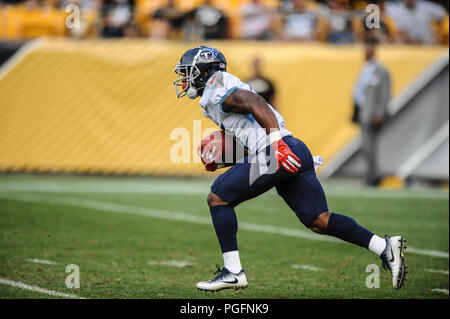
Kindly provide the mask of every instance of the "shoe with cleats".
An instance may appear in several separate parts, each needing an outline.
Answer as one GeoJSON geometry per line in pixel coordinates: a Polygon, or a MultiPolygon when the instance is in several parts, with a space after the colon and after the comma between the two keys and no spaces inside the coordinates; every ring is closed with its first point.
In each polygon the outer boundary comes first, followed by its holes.
{"type": "Polygon", "coordinates": [[[382,265],[384,269],[389,269],[392,275],[392,279],[393,287],[398,289],[402,287],[406,281],[407,267],[404,260],[404,253],[406,248],[405,243],[407,241],[400,236],[389,237],[387,234],[385,237],[386,243],[386,247],[380,257],[382,261],[382,265]]]}
{"type": "Polygon", "coordinates": [[[211,280],[197,283],[198,290],[215,292],[224,289],[229,289],[233,288],[237,290],[240,289],[245,289],[248,285],[247,279],[244,270],[242,270],[236,274],[231,272],[227,269],[225,267],[221,269],[219,265],[216,265],[217,270],[213,275],[218,275],[211,280]]]}

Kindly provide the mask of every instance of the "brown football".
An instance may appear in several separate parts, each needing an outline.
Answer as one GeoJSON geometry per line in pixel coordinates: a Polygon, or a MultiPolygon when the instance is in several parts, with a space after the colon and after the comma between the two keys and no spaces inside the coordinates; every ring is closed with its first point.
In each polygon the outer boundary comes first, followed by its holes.
{"type": "Polygon", "coordinates": [[[209,144],[213,144],[210,146],[215,146],[222,151],[222,157],[216,162],[228,164],[227,167],[235,163],[236,163],[236,158],[242,158],[244,155],[244,151],[241,145],[231,136],[227,134],[222,130],[217,130],[206,136],[202,140],[199,148],[201,153],[203,147],[209,144]]]}

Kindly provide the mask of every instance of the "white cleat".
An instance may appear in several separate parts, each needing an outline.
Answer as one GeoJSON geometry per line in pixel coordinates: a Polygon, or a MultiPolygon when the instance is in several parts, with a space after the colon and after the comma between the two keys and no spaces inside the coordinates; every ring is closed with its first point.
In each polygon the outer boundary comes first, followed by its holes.
{"type": "Polygon", "coordinates": [[[407,268],[404,259],[404,252],[406,248],[405,244],[406,240],[405,240],[400,236],[389,237],[387,234],[385,237],[386,243],[386,247],[380,257],[382,261],[382,265],[384,269],[389,269],[392,275],[392,281],[394,288],[400,289],[406,280],[407,268]]]}
{"type": "Polygon", "coordinates": [[[217,271],[213,274],[218,274],[216,277],[209,281],[201,282],[197,283],[197,287],[199,290],[215,292],[224,289],[229,289],[233,288],[237,290],[240,289],[244,289],[248,286],[248,282],[244,270],[241,270],[239,273],[235,274],[231,272],[225,268],[220,269],[220,265],[216,265],[217,271]]]}

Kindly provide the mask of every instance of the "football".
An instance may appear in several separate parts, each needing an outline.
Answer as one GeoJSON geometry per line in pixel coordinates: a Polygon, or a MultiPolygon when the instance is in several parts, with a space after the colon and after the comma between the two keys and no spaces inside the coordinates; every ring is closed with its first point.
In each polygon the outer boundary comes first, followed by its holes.
{"type": "MultiPolygon", "coordinates": [[[[216,162],[221,163],[228,164],[225,166],[230,166],[236,163],[237,159],[243,158],[245,152],[242,146],[231,136],[227,134],[222,130],[218,130],[211,133],[203,138],[200,145],[198,149],[199,157],[200,155],[206,145],[210,145],[212,150],[214,146],[221,151],[221,155],[216,162]]],[[[202,161],[204,163],[203,158],[202,161]]]]}

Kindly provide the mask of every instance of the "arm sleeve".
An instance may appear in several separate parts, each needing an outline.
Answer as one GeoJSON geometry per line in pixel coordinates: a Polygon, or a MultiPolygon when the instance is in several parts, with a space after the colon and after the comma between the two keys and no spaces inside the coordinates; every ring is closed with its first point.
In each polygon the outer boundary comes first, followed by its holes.
{"type": "Polygon", "coordinates": [[[237,89],[243,88],[243,83],[236,77],[228,73],[224,72],[218,72],[209,79],[207,84],[207,88],[209,93],[208,97],[209,101],[218,106],[219,110],[223,113],[227,114],[227,112],[224,112],[222,108],[222,104],[229,95],[237,89]]]}

